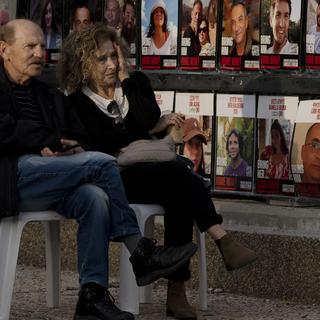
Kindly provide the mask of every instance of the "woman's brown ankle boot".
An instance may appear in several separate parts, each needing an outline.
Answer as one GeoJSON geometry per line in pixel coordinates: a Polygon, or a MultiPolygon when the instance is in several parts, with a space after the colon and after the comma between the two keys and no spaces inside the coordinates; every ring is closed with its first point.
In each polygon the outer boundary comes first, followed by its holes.
{"type": "Polygon", "coordinates": [[[182,282],[174,281],[168,281],[167,301],[166,308],[167,316],[171,316],[177,319],[197,319],[197,315],[193,307],[191,307],[187,300],[186,293],[185,282],[181,281],[182,282]]]}
{"type": "Polygon", "coordinates": [[[251,263],[257,259],[256,253],[252,250],[246,247],[236,240],[228,233],[219,240],[215,241],[220,251],[224,261],[226,267],[229,271],[238,269],[247,265],[251,263]]]}

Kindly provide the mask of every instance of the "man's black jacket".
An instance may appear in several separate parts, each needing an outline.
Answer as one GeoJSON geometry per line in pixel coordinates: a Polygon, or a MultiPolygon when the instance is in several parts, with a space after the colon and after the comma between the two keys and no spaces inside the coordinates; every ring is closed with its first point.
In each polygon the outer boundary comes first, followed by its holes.
{"type": "Polygon", "coordinates": [[[30,84],[33,89],[43,117],[43,122],[38,122],[20,119],[18,108],[15,97],[12,92],[12,86],[6,76],[2,65],[0,68],[0,218],[19,214],[18,213],[17,184],[17,165],[18,157],[24,154],[39,153],[44,147],[48,147],[54,150],[59,146],[61,137],[79,140],[80,126],[78,126],[77,119],[73,117],[73,113],[64,107],[64,96],[56,89],[47,85],[36,79],[32,79],[30,84]],[[79,128],[77,132],[71,133],[68,127],[79,128]]]}

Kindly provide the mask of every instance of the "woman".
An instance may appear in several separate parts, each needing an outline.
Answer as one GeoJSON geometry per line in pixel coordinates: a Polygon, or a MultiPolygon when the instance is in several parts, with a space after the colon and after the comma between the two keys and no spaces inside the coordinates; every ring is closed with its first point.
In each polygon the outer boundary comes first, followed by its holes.
{"type": "Polygon", "coordinates": [[[214,56],[215,52],[214,48],[209,41],[209,35],[208,30],[209,32],[208,25],[208,21],[204,18],[203,18],[200,23],[200,25],[198,29],[198,35],[199,41],[201,48],[199,55],[202,56],[214,56]]]}
{"type": "Polygon", "coordinates": [[[156,0],[152,8],[150,15],[150,22],[148,31],[147,38],[150,38],[150,45],[147,50],[147,54],[152,55],[176,55],[176,50],[177,48],[176,43],[176,39],[168,29],[167,25],[168,17],[165,4],[163,0],[156,0]]]}
{"type": "Polygon", "coordinates": [[[242,137],[239,131],[235,129],[232,129],[227,137],[226,149],[229,157],[230,157],[231,161],[227,167],[224,173],[225,176],[232,176],[243,177],[250,176],[249,167],[246,161],[242,157],[241,153],[243,149],[243,142],[242,137]]]}
{"type": "MultiPolygon", "coordinates": [[[[138,139],[150,139],[149,131],[158,123],[160,116],[160,110],[148,79],[142,72],[134,72],[129,76],[123,54],[124,50],[123,44],[117,36],[114,30],[100,24],[96,24],[84,29],[79,33],[73,33],[68,36],[63,46],[59,69],[59,76],[62,88],[71,93],[68,97],[71,106],[76,106],[78,114],[87,132],[87,143],[91,149],[113,154],[117,153],[119,149],[138,139]]],[[[221,225],[222,217],[217,214],[210,198],[207,193],[203,184],[189,169],[185,164],[175,161],[144,163],[124,168],[121,173],[126,192],[129,201],[135,203],[158,203],[163,206],[166,212],[165,218],[165,244],[179,245],[192,239],[194,219],[202,232],[206,231],[217,244],[220,249],[226,265],[229,270],[239,268],[253,261],[256,257],[255,253],[234,240],[224,230],[221,225]]],[[[187,302],[184,282],[190,279],[189,262],[169,277],[167,308],[167,312],[180,319],[196,319],[196,313],[187,302]]],[[[167,125],[171,124],[169,119],[167,125]]]]}
{"type": "Polygon", "coordinates": [[[281,126],[278,121],[279,120],[274,120],[273,124],[272,122],[270,133],[271,133],[271,146],[266,146],[266,147],[262,155],[263,160],[268,160],[267,167],[265,175],[266,178],[277,179],[288,179],[289,175],[289,151],[287,146],[285,137],[281,126]]]}
{"type": "Polygon", "coordinates": [[[42,14],[41,23],[41,27],[44,33],[45,37],[46,48],[49,49],[56,49],[60,47],[61,43],[61,34],[56,20],[54,4],[52,0],[46,0],[42,14]]]}

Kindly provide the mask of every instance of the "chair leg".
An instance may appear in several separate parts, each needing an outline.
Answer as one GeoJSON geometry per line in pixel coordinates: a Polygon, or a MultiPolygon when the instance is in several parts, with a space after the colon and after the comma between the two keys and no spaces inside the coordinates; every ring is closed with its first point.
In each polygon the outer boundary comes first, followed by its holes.
{"type": "Polygon", "coordinates": [[[47,221],[43,223],[45,227],[46,259],[46,265],[47,287],[47,303],[48,307],[58,307],[60,304],[60,221],[47,221]]]}
{"type": "Polygon", "coordinates": [[[197,226],[195,226],[195,232],[198,245],[199,249],[198,248],[199,272],[199,299],[200,301],[199,308],[204,311],[208,309],[207,292],[207,270],[206,255],[206,251],[205,234],[200,232],[197,226]]]}
{"type": "Polygon", "coordinates": [[[130,253],[123,243],[121,247],[120,268],[120,276],[119,299],[119,306],[121,310],[130,312],[134,314],[139,314],[139,302],[138,287],[136,283],[135,276],[133,272],[131,263],[129,261],[130,253]]]}
{"type": "MultiPolygon", "coordinates": [[[[145,237],[152,238],[154,233],[154,216],[150,216],[146,221],[142,221],[141,228],[142,233],[145,237]]],[[[139,289],[140,302],[143,303],[152,303],[152,296],[153,284],[149,284],[149,285],[143,287],[139,289]]]]}
{"type": "Polygon", "coordinates": [[[0,320],[8,320],[9,318],[12,296],[14,285],[17,261],[18,257],[20,243],[22,230],[25,224],[20,222],[18,217],[11,217],[2,219],[0,225],[0,243],[1,247],[0,254],[0,320]]]}

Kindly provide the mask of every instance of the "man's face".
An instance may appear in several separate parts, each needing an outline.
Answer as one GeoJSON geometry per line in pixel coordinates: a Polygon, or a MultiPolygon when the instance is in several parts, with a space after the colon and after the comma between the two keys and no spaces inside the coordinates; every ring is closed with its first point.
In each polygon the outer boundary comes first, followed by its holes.
{"type": "Polygon", "coordinates": [[[246,14],[245,9],[242,5],[238,4],[232,8],[231,15],[231,24],[233,33],[233,37],[237,46],[243,45],[244,46],[246,42],[246,33],[248,26],[248,17],[246,14]]]}
{"type": "Polygon", "coordinates": [[[237,159],[240,151],[239,142],[238,138],[235,134],[231,134],[231,135],[228,140],[228,153],[232,160],[233,158],[233,160],[237,159]]]}
{"type": "Polygon", "coordinates": [[[93,86],[97,88],[104,88],[107,86],[114,86],[118,78],[118,73],[117,75],[118,67],[118,60],[116,50],[111,40],[108,40],[103,43],[95,53],[93,59],[94,59],[93,63],[94,67],[91,71],[89,82],[92,82],[93,86]]]}
{"type": "Polygon", "coordinates": [[[303,182],[312,183],[320,183],[320,123],[313,126],[313,127],[307,136],[305,143],[302,147],[301,153],[304,169],[303,182]]]}
{"type": "Polygon", "coordinates": [[[117,1],[118,0],[110,0],[112,1],[107,1],[105,11],[104,16],[107,22],[107,25],[113,27],[118,27],[120,15],[120,11],[119,4],[117,1]]]}
{"type": "Polygon", "coordinates": [[[45,56],[45,43],[43,33],[39,27],[33,24],[29,23],[27,25],[23,24],[16,26],[15,36],[15,40],[12,44],[4,43],[2,50],[2,55],[4,59],[4,66],[8,74],[12,81],[23,84],[28,82],[32,77],[40,75],[43,68],[45,56]]]}
{"type": "Polygon", "coordinates": [[[197,27],[199,26],[202,16],[202,6],[200,4],[196,4],[193,8],[191,14],[191,21],[192,25],[196,26],[197,27]]]}
{"type": "Polygon", "coordinates": [[[275,7],[273,13],[271,10],[270,15],[270,25],[273,31],[273,33],[274,41],[281,45],[287,40],[288,36],[289,20],[290,20],[289,5],[287,1],[277,0],[276,4],[275,2],[275,7]]]}
{"type": "Polygon", "coordinates": [[[135,11],[133,7],[129,4],[127,4],[123,14],[123,21],[124,27],[128,28],[126,29],[131,29],[135,27],[135,11]]]}
{"type": "Polygon", "coordinates": [[[77,8],[74,15],[73,29],[77,32],[81,31],[82,29],[90,24],[91,24],[91,19],[89,10],[85,7],[80,7],[82,8],[77,8]]]}

